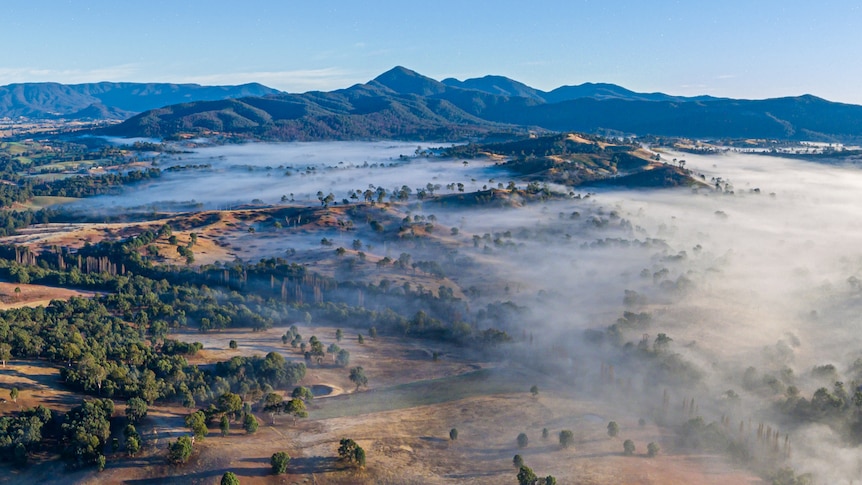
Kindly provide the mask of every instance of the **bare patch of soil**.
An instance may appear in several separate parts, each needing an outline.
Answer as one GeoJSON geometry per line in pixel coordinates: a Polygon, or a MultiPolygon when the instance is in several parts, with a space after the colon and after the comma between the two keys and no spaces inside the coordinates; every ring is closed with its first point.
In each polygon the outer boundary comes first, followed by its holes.
{"type": "Polygon", "coordinates": [[[46,306],[53,300],[67,300],[72,297],[93,297],[97,293],[90,291],[78,290],[48,286],[14,283],[0,282],[0,310],[5,310],[13,308],[46,306]]]}

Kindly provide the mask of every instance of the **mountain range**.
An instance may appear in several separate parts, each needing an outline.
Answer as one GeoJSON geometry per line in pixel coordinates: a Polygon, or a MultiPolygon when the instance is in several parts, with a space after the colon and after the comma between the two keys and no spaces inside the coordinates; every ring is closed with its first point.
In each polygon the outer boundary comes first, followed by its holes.
{"type": "Polygon", "coordinates": [[[203,86],[194,84],[142,83],[121,83],[105,82],[68,85],[67,84],[47,83],[23,83],[0,86],[0,118],[5,117],[11,118],[24,117],[35,119],[125,119],[138,113],[168,105],[194,101],[214,100],[275,94],[281,92],[256,83],[233,86],[203,86]]]}
{"type": "Polygon", "coordinates": [[[139,112],[124,122],[105,129],[111,135],[168,137],[184,133],[198,134],[215,132],[272,140],[374,139],[380,138],[455,140],[534,131],[575,131],[591,133],[677,136],[706,139],[725,138],[755,138],[789,140],[862,141],[862,106],[832,102],[810,95],[759,100],[743,100],[706,96],[686,97],[657,93],[638,93],[613,84],[588,83],[575,86],[564,86],[546,92],[502,76],[489,76],[461,81],[451,78],[438,81],[403,67],[396,67],[365,83],[329,92],[285,93],[259,85],[208,87],[192,85],[97,84],[68,86],[60,85],[16,85],[0,88],[0,117],[15,105],[54,115],[60,108],[50,108],[52,96],[75,108],[79,115],[110,116],[139,112]],[[10,92],[27,93],[27,86],[41,96],[10,96],[10,92]],[[98,102],[70,102],[72,98],[98,102]],[[8,102],[10,98],[21,100],[18,104],[8,102]]]}

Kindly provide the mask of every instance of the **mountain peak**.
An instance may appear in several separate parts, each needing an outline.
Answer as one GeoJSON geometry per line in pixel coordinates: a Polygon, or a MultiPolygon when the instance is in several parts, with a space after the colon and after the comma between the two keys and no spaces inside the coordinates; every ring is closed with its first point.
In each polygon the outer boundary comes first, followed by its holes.
{"type": "Polygon", "coordinates": [[[397,66],[376,77],[370,84],[375,84],[380,85],[400,94],[413,94],[423,96],[427,96],[440,93],[448,89],[445,85],[431,78],[422,75],[414,71],[401,66],[397,66]]]}
{"type": "Polygon", "coordinates": [[[541,91],[509,78],[497,75],[487,75],[483,77],[468,79],[461,81],[454,78],[443,79],[442,83],[448,86],[485,92],[492,94],[513,97],[521,97],[533,99],[539,101],[544,101],[541,91]]]}

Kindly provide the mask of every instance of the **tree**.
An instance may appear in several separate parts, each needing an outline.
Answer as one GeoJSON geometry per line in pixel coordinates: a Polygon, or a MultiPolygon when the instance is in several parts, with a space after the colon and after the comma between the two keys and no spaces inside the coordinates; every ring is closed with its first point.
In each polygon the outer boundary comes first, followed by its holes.
{"type": "Polygon", "coordinates": [[[228,417],[225,415],[223,415],[220,420],[220,428],[222,436],[226,436],[229,434],[230,430],[230,423],[228,417]]]}
{"type": "Polygon", "coordinates": [[[358,334],[357,341],[358,344],[364,344],[364,337],[361,335],[363,334],[358,334]]]}
{"type": "Polygon", "coordinates": [[[290,456],[284,451],[274,453],[271,457],[272,472],[277,475],[286,473],[287,468],[290,460],[290,456]]]}
{"type": "Polygon", "coordinates": [[[220,485],[240,485],[240,482],[237,476],[232,472],[228,471],[223,474],[221,478],[220,485]]]}
{"type": "Polygon", "coordinates": [[[365,450],[361,447],[357,445],[354,454],[354,462],[357,467],[362,468],[366,465],[366,454],[365,450]]]}
{"type": "Polygon", "coordinates": [[[341,342],[343,338],[343,333],[342,329],[337,329],[336,332],[336,338],[337,342],[341,342]]]}
{"type": "Polygon", "coordinates": [[[17,403],[17,399],[19,395],[19,391],[17,387],[13,387],[10,391],[10,397],[12,401],[17,403]]]}
{"type": "Polygon", "coordinates": [[[626,456],[630,456],[634,454],[635,452],[635,445],[633,441],[629,439],[628,439],[623,442],[624,453],[626,456]]]}
{"type": "Polygon", "coordinates": [[[530,391],[532,395],[534,398],[538,396],[539,392],[537,385],[533,385],[530,389],[530,391]]]}
{"type": "Polygon", "coordinates": [[[525,465],[521,465],[518,472],[517,477],[519,485],[535,485],[538,480],[538,478],[531,468],[525,465]]]}
{"type": "Polygon", "coordinates": [[[458,431],[456,428],[452,428],[449,433],[450,439],[450,440],[454,441],[457,440],[458,436],[458,431]]]}
{"type": "Polygon", "coordinates": [[[351,369],[349,377],[350,381],[356,385],[356,390],[358,391],[360,387],[365,386],[367,387],[367,378],[364,372],[364,367],[358,366],[351,369]]]}
{"type": "Polygon", "coordinates": [[[523,458],[520,454],[516,454],[513,458],[513,464],[515,468],[519,468],[523,466],[524,462],[523,458]]]}
{"type": "Polygon", "coordinates": [[[101,393],[101,388],[104,380],[107,376],[107,371],[104,365],[102,365],[104,362],[97,361],[95,357],[91,354],[86,354],[81,360],[78,365],[78,371],[79,375],[84,376],[89,386],[96,388],[99,394],[101,393]]]}
{"type": "Polygon", "coordinates": [[[238,394],[227,392],[218,397],[217,404],[219,411],[230,414],[232,413],[236,413],[242,409],[242,398],[238,394]]]}
{"type": "Polygon", "coordinates": [[[341,460],[359,467],[363,467],[365,465],[366,457],[365,452],[354,440],[346,438],[340,439],[340,445],[338,451],[338,455],[341,460]]]}
{"type": "Polygon", "coordinates": [[[207,435],[208,431],[206,420],[206,414],[202,411],[197,411],[186,416],[185,421],[186,426],[191,430],[196,438],[203,438],[207,435]]]}
{"type": "Polygon", "coordinates": [[[312,336],[309,341],[310,349],[310,354],[317,358],[318,364],[321,364],[322,359],[325,354],[325,352],[323,344],[316,336],[312,336]]]}
{"type": "Polygon", "coordinates": [[[3,367],[6,367],[7,361],[11,359],[12,355],[11,352],[12,348],[10,344],[3,342],[5,343],[0,343],[0,361],[2,361],[3,367]]]}
{"type": "Polygon", "coordinates": [[[562,430],[559,434],[559,442],[562,447],[567,448],[572,444],[574,440],[573,432],[569,430],[562,430]]]}
{"type": "Polygon", "coordinates": [[[542,431],[542,438],[543,440],[547,440],[549,436],[549,431],[547,428],[543,428],[542,431]]]}
{"type": "Polygon", "coordinates": [[[182,464],[187,461],[191,454],[193,445],[191,439],[187,436],[180,436],[177,441],[169,444],[169,449],[168,460],[174,464],[182,464]]]}
{"type": "Polygon", "coordinates": [[[267,394],[264,398],[262,403],[264,412],[269,413],[271,418],[271,424],[274,424],[274,417],[276,414],[280,414],[283,408],[283,397],[277,393],[272,392],[267,394]]]}
{"type": "Polygon", "coordinates": [[[134,456],[140,449],[140,441],[139,437],[135,436],[128,436],[125,440],[125,444],[126,450],[129,456],[134,456]]]}
{"type": "Polygon", "coordinates": [[[337,353],[335,357],[335,364],[341,367],[345,367],[349,365],[350,359],[350,352],[345,349],[340,349],[337,353]]]}
{"type": "Polygon", "coordinates": [[[236,340],[230,340],[229,343],[229,348],[232,349],[236,349],[238,348],[238,344],[236,340]]]}
{"type": "Polygon", "coordinates": [[[293,398],[285,405],[285,409],[287,413],[294,417],[294,425],[296,425],[297,418],[306,418],[308,415],[305,404],[303,400],[299,398],[293,398]]]}
{"type": "Polygon", "coordinates": [[[124,428],[125,444],[126,450],[129,456],[134,456],[140,449],[141,442],[140,441],[140,437],[136,430],[135,425],[129,424],[124,428]]]}
{"type": "Polygon", "coordinates": [[[526,434],[524,433],[520,433],[517,437],[517,443],[519,448],[523,448],[527,447],[528,443],[528,438],[526,434]]]}
{"type": "Polygon", "coordinates": [[[244,420],[243,424],[243,428],[248,434],[252,434],[256,432],[259,428],[259,424],[257,420],[253,414],[246,414],[244,420]]]}
{"type": "Polygon", "coordinates": [[[656,338],[654,342],[654,352],[660,352],[666,350],[669,346],[673,339],[668,336],[664,333],[659,333],[656,338]]]}
{"type": "Polygon", "coordinates": [[[290,397],[295,398],[301,399],[308,402],[314,399],[314,395],[311,389],[307,387],[303,386],[297,386],[292,392],[290,397]]]}
{"type": "Polygon", "coordinates": [[[148,409],[147,403],[142,399],[138,397],[132,397],[127,402],[127,406],[125,412],[126,416],[130,422],[136,424],[146,417],[148,409]]]}
{"type": "Polygon", "coordinates": [[[539,479],[538,485],[557,485],[557,483],[556,478],[550,475],[549,475],[543,479],[539,479]]]}
{"type": "Polygon", "coordinates": [[[97,463],[97,468],[99,472],[103,471],[105,467],[106,463],[106,458],[105,456],[100,454],[101,455],[98,455],[96,463],[97,463]]]}
{"type": "Polygon", "coordinates": [[[607,426],[607,432],[609,436],[613,438],[617,436],[619,432],[619,425],[614,421],[610,421],[607,426]]]}
{"type": "Polygon", "coordinates": [[[377,331],[376,327],[373,326],[369,328],[369,335],[372,339],[376,339],[377,335],[377,331]]]}
{"type": "Polygon", "coordinates": [[[335,343],[331,343],[328,347],[326,351],[329,354],[333,356],[333,360],[334,362],[337,357],[337,355],[340,350],[343,350],[335,343]]]}
{"type": "Polygon", "coordinates": [[[660,448],[658,444],[654,442],[650,442],[647,446],[647,455],[650,457],[654,457],[659,453],[660,449],[660,448]]]}

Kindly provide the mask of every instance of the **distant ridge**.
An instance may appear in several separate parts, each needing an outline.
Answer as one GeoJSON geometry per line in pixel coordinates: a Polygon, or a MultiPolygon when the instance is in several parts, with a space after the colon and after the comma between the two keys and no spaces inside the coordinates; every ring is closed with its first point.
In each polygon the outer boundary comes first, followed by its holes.
{"type": "Polygon", "coordinates": [[[280,91],[255,83],[232,86],[203,86],[194,84],[144,83],[123,83],[101,82],[69,85],[56,83],[23,83],[0,86],[0,117],[59,118],[82,119],[88,117],[95,119],[125,119],[137,113],[168,105],[189,102],[276,94],[280,91]]]}
{"type": "Polygon", "coordinates": [[[542,91],[506,77],[489,75],[481,78],[473,78],[462,81],[452,78],[443,79],[442,83],[452,87],[475,90],[491,94],[515,97],[524,97],[552,104],[564,101],[583,98],[606,99],[620,99],[646,101],[705,101],[721,99],[709,96],[701,96],[689,97],[675,96],[662,93],[638,93],[614,84],[602,83],[587,83],[576,85],[559,87],[549,92],[542,91]]]}
{"type": "Polygon", "coordinates": [[[373,138],[429,139],[470,139],[492,133],[524,133],[528,131],[575,131],[606,134],[676,136],[699,138],[762,138],[787,140],[862,141],[862,106],[836,103],[809,95],[761,100],[739,100],[706,96],[683,97],[657,93],[637,93],[612,84],[587,84],[561,87],[547,93],[501,76],[490,76],[462,81],[451,79],[440,82],[399,65],[366,83],[331,92],[285,93],[223,101],[202,101],[164,107],[143,113],[109,129],[110,134],[125,136],[171,136],[181,133],[218,132],[276,140],[362,139],[373,138]]]}

